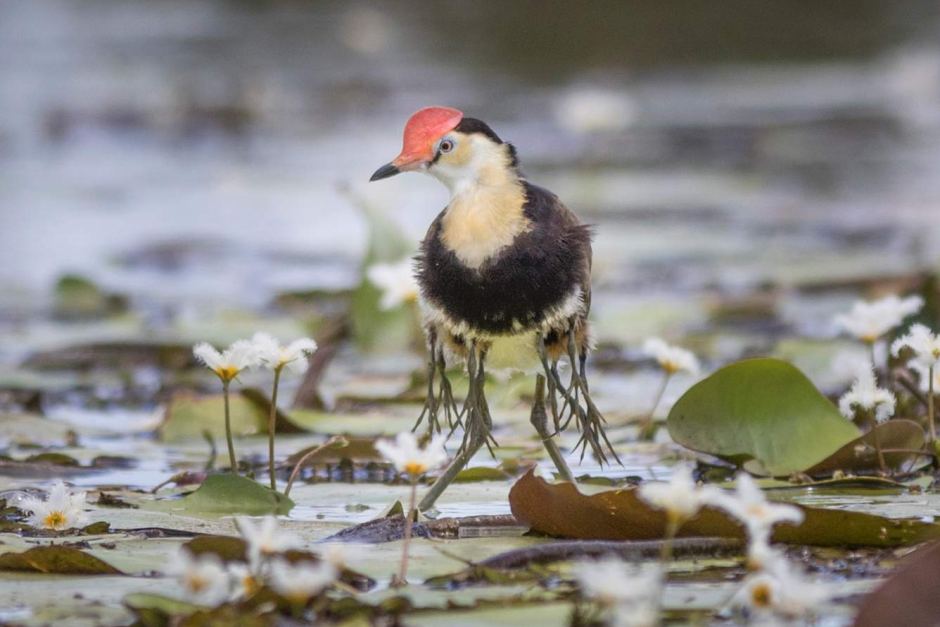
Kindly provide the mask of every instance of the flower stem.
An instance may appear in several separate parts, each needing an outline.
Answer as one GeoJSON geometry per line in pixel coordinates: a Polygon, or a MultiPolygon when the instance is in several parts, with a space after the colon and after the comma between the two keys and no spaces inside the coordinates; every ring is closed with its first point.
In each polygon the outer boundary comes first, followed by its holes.
{"type": "Polygon", "coordinates": [[[344,436],[334,435],[322,444],[311,450],[298,460],[293,469],[289,477],[286,488],[284,492],[285,497],[289,496],[291,490],[294,482],[305,462],[309,459],[325,449],[338,444],[342,446],[348,445],[348,442],[344,436]]]}
{"type": "Polygon", "coordinates": [[[228,450],[230,461],[230,472],[237,475],[238,470],[234,447],[230,421],[230,412],[229,391],[230,381],[223,380],[224,413],[226,437],[228,450]]]}
{"type": "Polygon", "coordinates": [[[935,439],[935,409],[934,405],[935,401],[934,376],[934,365],[931,365],[928,369],[928,396],[927,400],[928,406],[928,422],[929,428],[928,437],[928,441],[931,442],[935,439]]]}
{"type": "Polygon", "coordinates": [[[276,490],[275,457],[275,436],[277,409],[277,401],[279,381],[281,372],[281,368],[279,367],[274,369],[274,376],[273,387],[268,426],[268,439],[269,467],[270,486],[272,490],[276,490]]]}
{"type": "Polygon", "coordinates": [[[889,474],[881,444],[880,432],[878,428],[880,425],[876,422],[872,430],[874,442],[878,458],[878,460],[881,472],[885,475],[889,474]]]}
{"type": "Polygon", "coordinates": [[[643,433],[648,432],[654,419],[656,410],[661,402],[668,385],[672,377],[673,372],[666,371],[662,381],[655,397],[654,402],[648,414],[641,430],[643,433]]]}
{"type": "Polygon", "coordinates": [[[664,569],[668,568],[667,563],[672,560],[673,552],[673,543],[676,535],[682,523],[680,518],[670,512],[667,515],[667,521],[663,540],[660,551],[660,559],[664,569]]]}
{"type": "Polygon", "coordinates": [[[393,584],[397,586],[401,586],[407,583],[406,579],[409,556],[409,550],[412,533],[412,529],[413,517],[415,512],[417,497],[417,476],[411,476],[411,489],[408,509],[407,510],[404,529],[401,564],[399,574],[393,584]]]}
{"type": "Polygon", "coordinates": [[[873,341],[867,342],[869,351],[869,355],[874,373],[877,381],[879,370],[878,365],[876,361],[876,346],[877,340],[871,340],[873,341]]]}

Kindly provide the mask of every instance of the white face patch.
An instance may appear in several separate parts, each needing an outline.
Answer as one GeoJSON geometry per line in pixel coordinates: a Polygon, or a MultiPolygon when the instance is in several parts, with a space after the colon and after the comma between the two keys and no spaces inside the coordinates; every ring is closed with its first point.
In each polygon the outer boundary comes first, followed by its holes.
{"type": "Polygon", "coordinates": [[[428,171],[448,186],[452,196],[443,220],[442,241],[467,267],[477,268],[488,259],[513,242],[516,237],[530,228],[530,223],[524,214],[525,192],[516,172],[511,165],[506,147],[495,143],[483,136],[457,134],[453,151],[443,155],[428,171]]]}

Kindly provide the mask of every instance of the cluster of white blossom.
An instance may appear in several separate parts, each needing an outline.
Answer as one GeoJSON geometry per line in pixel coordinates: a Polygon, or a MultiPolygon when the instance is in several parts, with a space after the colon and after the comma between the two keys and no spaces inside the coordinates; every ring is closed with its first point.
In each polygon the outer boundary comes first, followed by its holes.
{"type": "Polygon", "coordinates": [[[194,556],[187,548],[181,548],[166,573],[176,576],[187,598],[192,602],[213,606],[250,597],[263,588],[268,587],[291,603],[302,605],[331,586],[339,576],[342,560],[336,553],[330,553],[316,561],[309,559],[288,560],[283,553],[302,548],[302,542],[296,535],[280,529],[274,516],[268,516],[257,522],[249,517],[236,518],[236,525],[245,544],[247,561],[223,562],[217,555],[206,553],[194,556]]]}

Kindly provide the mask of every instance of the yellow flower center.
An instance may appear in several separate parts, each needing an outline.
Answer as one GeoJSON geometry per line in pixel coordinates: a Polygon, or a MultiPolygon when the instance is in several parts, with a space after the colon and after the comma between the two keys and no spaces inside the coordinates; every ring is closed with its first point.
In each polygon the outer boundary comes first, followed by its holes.
{"type": "Polygon", "coordinates": [[[246,597],[251,597],[259,591],[260,587],[259,581],[255,577],[251,575],[246,575],[242,580],[242,586],[246,597]]]}
{"type": "Polygon", "coordinates": [[[64,528],[67,523],[67,519],[64,513],[60,511],[51,511],[43,520],[44,528],[56,530],[64,528]]]}
{"type": "Polygon", "coordinates": [[[772,590],[769,584],[765,583],[759,583],[752,588],[751,593],[751,598],[753,606],[759,608],[767,608],[771,606],[772,602],[772,590]]]}
{"type": "Polygon", "coordinates": [[[205,590],[208,586],[208,581],[204,578],[198,575],[190,575],[187,580],[187,586],[191,592],[197,594],[205,590]]]}
{"type": "Polygon", "coordinates": [[[404,468],[405,472],[412,476],[417,476],[422,474],[427,471],[427,466],[423,463],[415,461],[410,461],[405,464],[404,468]]]}
{"type": "Polygon", "coordinates": [[[239,369],[233,366],[223,366],[215,369],[215,373],[224,381],[231,381],[237,376],[240,371],[239,369]]]}
{"type": "Polygon", "coordinates": [[[667,374],[674,374],[680,370],[679,366],[676,362],[668,360],[661,362],[661,366],[667,374]]]}

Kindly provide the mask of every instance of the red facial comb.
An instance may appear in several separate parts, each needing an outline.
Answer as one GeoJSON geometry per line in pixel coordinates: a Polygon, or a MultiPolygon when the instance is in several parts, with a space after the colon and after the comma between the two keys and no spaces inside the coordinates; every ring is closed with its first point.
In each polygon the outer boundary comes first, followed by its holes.
{"type": "Polygon", "coordinates": [[[398,167],[404,166],[421,161],[430,161],[434,157],[433,150],[434,145],[440,137],[457,126],[460,122],[464,115],[461,111],[448,107],[427,107],[418,111],[411,116],[405,125],[403,137],[403,147],[399,156],[392,162],[398,167]]]}

